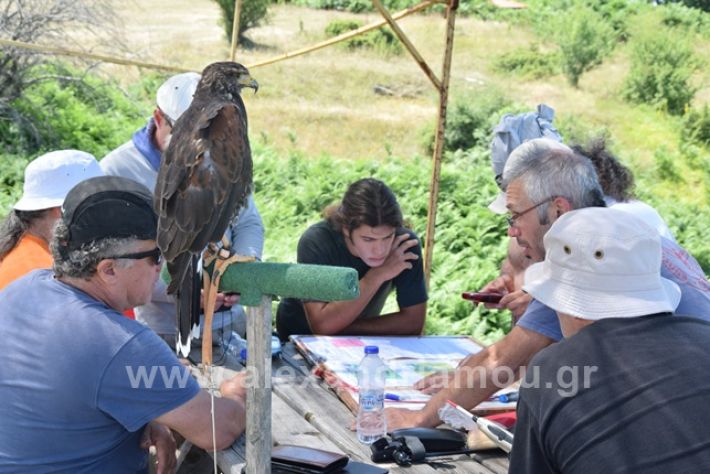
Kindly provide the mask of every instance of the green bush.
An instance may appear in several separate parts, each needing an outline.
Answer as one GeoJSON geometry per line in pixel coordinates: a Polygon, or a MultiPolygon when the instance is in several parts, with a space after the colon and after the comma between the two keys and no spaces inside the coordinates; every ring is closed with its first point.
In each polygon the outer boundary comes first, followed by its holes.
{"type": "Polygon", "coordinates": [[[503,54],[494,61],[494,69],[499,72],[517,74],[524,78],[534,79],[538,79],[557,74],[560,69],[560,58],[558,53],[554,52],[542,52],[536,44],[523,48],[519,48],[503,54]]]}
{"type": "Polygon", "coordinates": [[[647,103],[669,113],[678,115],[682,114],[689,105],[697,89],[691,84],[691,76],[698,66],[692,47],[684,37],[669,31],[653,31],[634,38],[631,56],[631,66],[623,87],[623,94],[626,99],[638,103],[647,103]]]}
{"type": "MultiPolygon", "coordinates": [[[[403,50],[400,41],[388,27],[382,27],[357,36],[340,43],[346,48],[350,50],[363,49],[370,49],[383,54],[400,54],[403,50]]],[[[355,20],[336,20],[331,21],[324,30],[327,37],[334,37],[349,31],[355,30],[363,26],[362,22],[355,20]]]]}
{"type": "Polygon", "coordinates": [[[660,180],[675,182],[682,182],[683,180],[677,164],[679,160],[679,156],[668,151],[664,146],[655,151],[654,155],[655,165],[655,170],[657,175],[660,180]]]}
{"type": "Polygon", "coordinates": [[[0,215],[3,220],[13,205],[18,201],[22,194],[22,185],[24,177],[24,170],[30,159],[25,156],[9,154],[0,154],[0,215]]]}
{"type": "MultiPolygon", "coordinates": [[[[500,93],[494,90],[485,90],[475,93],[471,93],[454,98],[449,104],[447,115],[447,121],[445,135],[445,151],[467,150],[477,146],[488,147],[493,127],[497,124],[501,116],[512,107],[510,100],[500,93]]],[[[422,131],[422,145],[428,154],[433,153],[435,136],[435,125],[431,124],[422,131]]]]}
{"type": "Polygon", "coordinates": [[[569,82],[572,86],[577,87],[582,74],[601,63],[604,58],[614,47],[614,32],[599,14],[590,8],[582,7],[570,10],[561,15],[557,28],[556,40],[560,48],[562,69],[569,82]]]}
{"type": "Polygon", "coordinates": [[[699,144],[710,148],[710,107],[706,104],[700,109],[695,109],[691,108],[684,118],[683,123],[683,127],[681,137],[684,141],[699,144]]]}
{"type": "Polygon", "coordinates": [[[628,37],[628,27],[629,19],[641,9],[642,5],[638,2],[630,2],[626,0],[531,0],[525,3],[529,5],[526,11],[527,19],[540,34],[545,37],[554,37],[559,29],[565,26],[558,23],[558,19],[580,9],[593,11],[600,20],[611,28],[613,41],[625,41],[628,37]]]}
{"type": "Polygon", "coordinates": [[[705,12],[710,12],[710,1],[706,0],[668,0],[668,4],[681,4],[687,7],[693,8],[701,10],[705,12]]]}
{"type": "Polygon", "coordinates": [[[672,3],[664,6],[661,10],[661,23],[668,27],[682,29],[686,31],[695,32],[710,36],[710,19],[707,14],[695,8],[691,8],[678,3],[672,3]]]}
{"type": "MultiPolygon", "coordinates": [[[[267,18],[268,10],[269,0],[242,0],[240,8],[239,29],[239,37],[243,38],[244,32],[260,24],[267,18]]],[[[233,29],[235,1],[231,0],[214,0],[220,7],[222,14],[221,21],[224,28],[227,40],[231,42],[233,29]]]]}
{"type": "Polygon", "coordinates": [[[126,96],[115,82],[105,81],[59,64],[47,64],[36,68],[30,72],[38,81],[24,91],[23,95],[14,101],[12,106],[17,116],[22,118],[12,122],[0,121],[0,145],[6,152],[28,156],[35,155],[42,150],[75,148],[94,154],[98,159],[131,137],[131,132],[144,124],[149,110],[142,101],[142,94],[134,90],[126,96]],[[59,80],[39,80],[43,77],[59,77],[59,80]]]}

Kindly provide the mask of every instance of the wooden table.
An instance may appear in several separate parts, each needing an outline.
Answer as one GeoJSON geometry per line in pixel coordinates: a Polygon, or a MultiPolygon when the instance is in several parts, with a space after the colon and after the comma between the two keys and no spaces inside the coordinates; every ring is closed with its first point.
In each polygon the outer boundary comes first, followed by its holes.
{"type": "MultiPolygon", "coordinates": [[[[355,432],[349,430],[355,417],[322,380],[310,374],[309,368],[292,343],[284,345],[281,358],[274,359],[272,367],[272,435],[274,444],[294,444],[344,453],[354,460],[370,463],[370,448],[358,441],[355,432]]],[[[404,467],[393,464],[380,466],[389,469],[391,473],[403,473],[418,474],[435,473],[502,474],[508,472],[508,456],[501,451],[494,450],[471,455],[462,455],[434,459],[425,463],[404,467]]],[[[245,443],[243,435],[230,448],[217,453],[218,466],[226,473],[240,474],[245,461],[245,443]]],[[[228,358],[224,370],[240,368],[238,362],[228,358]]]]}

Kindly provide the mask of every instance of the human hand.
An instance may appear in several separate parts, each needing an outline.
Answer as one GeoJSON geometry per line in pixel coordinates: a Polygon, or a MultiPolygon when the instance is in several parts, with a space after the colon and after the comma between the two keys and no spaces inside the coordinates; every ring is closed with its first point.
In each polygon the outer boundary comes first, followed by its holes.
{"type": "Polygon", "coordinates": [[[377,274],[381,277],[383,281],[387,281],[393,279],[406,269],[411,269],[412,267],[410,260],[415,260],[419,258],[417,254],[408,250],[418,245],[418,239],[410,238],[409,234],[405,233],[395,237],[390,252],[382,265],[374,269],[377,274]]]}
{"type": "Polygon", "coordinates": [[[167,474],[174,473],[177,465],[176,452],[176,442],[168,428],[156,422],[151,422],[146,425],[141,440],[141,448],[148,450],[152,446],[156,447],[157,474],[167,474]]]}
{"type": "MultiPolygon", "coordinates": [[[[236,293],[224,293],[220,292],[216,294],[215,307],[214,305],[215,310],[216,310],[222,307],[230,307],[239,303],[240,295],[236,293]]],[[[200,306],[204,311],[204,291],[202,289],[200,299],[200,306]]]]}
{"type": "Polygon", "coordinates": [[[532,298],[529,294],[521,290],[506,294],[500,301],[499,305],[503,308],[510,310],[516,322],[523,314],[527,308],[532,298]]]}
{"type": "Polygon", "coordinates": [[[414,388],[421,391],[426,394],[433,395],[437,393],[443,389],[448,387],[452,378],[454,373],[452,370],[448,372],[435,372],[421,379],[414,384],[414,388]]]}
{"type": "Polygon", "coordinates": [[[387,430],[389,432],[399,429],[416,427],[421,425],[422,414],[421,410],[413,410],[402,408],[386,408],[384,412],[385,414],[387,430]]]}
{"type": "Polygon", "coordinates": [[[220,392],[223,397],[243,402],[246,402],[246,392],[248,372],[244,370],[238,373],[233,377],[224,381],[220,385],[220,392]]]}
{"type": "Polygon", "coordinates": [[[504,295],[498,303],[485,303],[484,306],[490,309],[506,309],[510,310],[515,320],[519,319],[525,311],[532,298],[532,297],[520,289],[516,290],[513,277],[508,274],[503,274],[498,277],[487,284],[479,291],[484,292],[496,292],[504,295]]]}

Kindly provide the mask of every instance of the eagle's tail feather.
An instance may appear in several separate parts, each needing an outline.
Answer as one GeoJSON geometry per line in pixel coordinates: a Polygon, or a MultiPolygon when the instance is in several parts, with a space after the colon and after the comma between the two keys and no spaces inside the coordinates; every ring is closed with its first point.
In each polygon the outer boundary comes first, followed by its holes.
{"type": "Polygon", "coordinates": [[[178,331],[176,343],[176,352],[184,357],[188,357],[191,347],[191,339],[199,337],[200,331],[200,276],[198,271],[199,265],[198,266],[199,257],[188,253],[179,256],[174,263],[178,265],[184,264],[187,268],[177,290],[177,323],[178,331]],[[187,259],[187,262],[181,262],[180,259],[187,259]]]}

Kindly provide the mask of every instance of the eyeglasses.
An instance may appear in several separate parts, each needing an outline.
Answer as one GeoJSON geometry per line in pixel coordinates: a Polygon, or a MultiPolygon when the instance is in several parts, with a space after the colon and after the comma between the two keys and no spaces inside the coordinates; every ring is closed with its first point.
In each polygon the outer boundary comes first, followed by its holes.
{"type": "Polygon", "coordinates": [[[517,219],[518,219],[527,213],[546,203],[552,201],[558,197],[556,196],[552,196],[548,198],[519,213],[512,213],[512,215],[506,217],[507,222],[510,227],[514,227],[516,224],[517,219]]]}
{"type": "Polygon", "coordinates": [[[160,249],[157,246],[155,249],[147,251],[127,254],[110,257],[108,258],[117,259],[128,259],[137,260],[149,257],[151,258],[154,265],[160,265],[162,262],[162,257],[160,249]]]}

